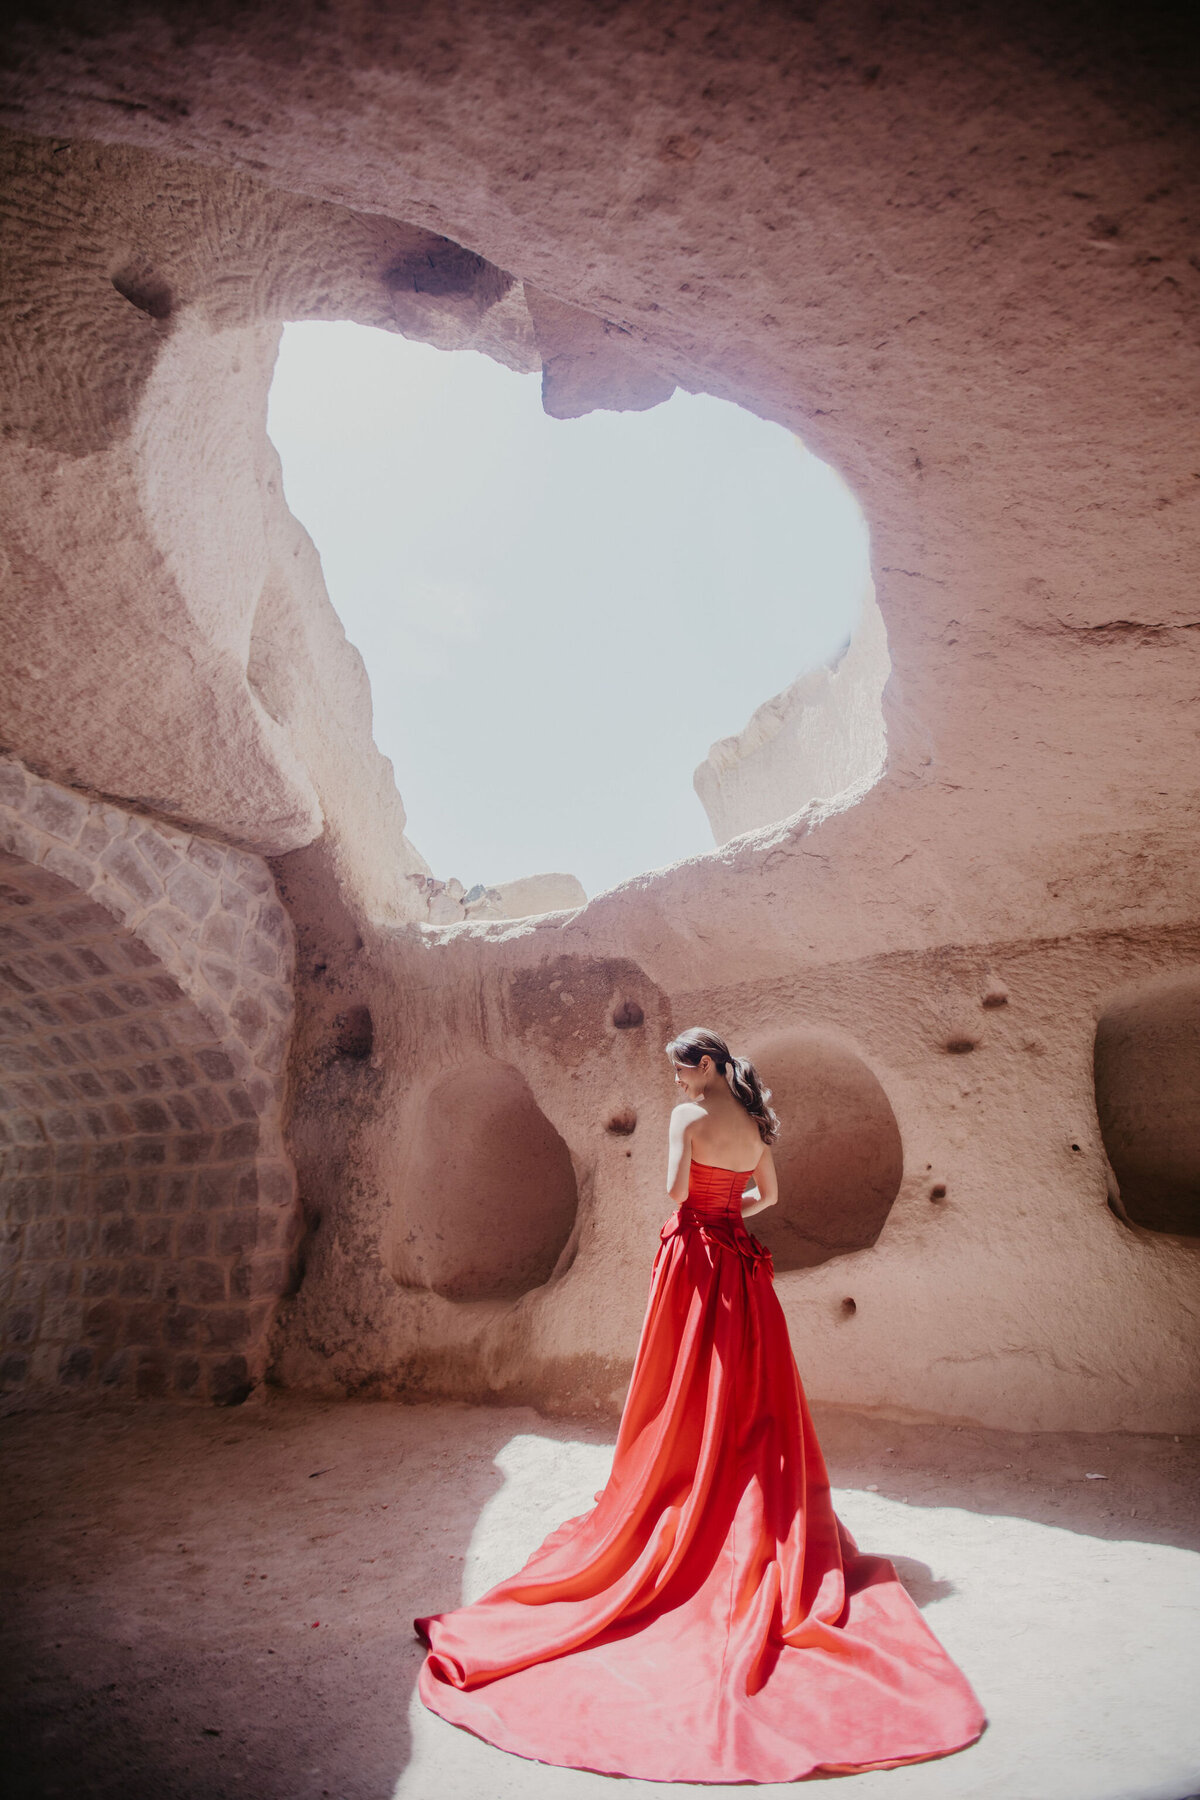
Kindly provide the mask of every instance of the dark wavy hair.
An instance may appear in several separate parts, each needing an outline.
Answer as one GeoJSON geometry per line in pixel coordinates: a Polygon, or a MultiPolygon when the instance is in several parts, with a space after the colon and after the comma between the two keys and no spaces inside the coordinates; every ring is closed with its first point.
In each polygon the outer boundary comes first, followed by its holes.
{"type": "Polygon", "coordinates": [[[771,1090],[764,1086],[753,1064],[747,1059],[734,1056],[723,1038],[708,1029],[697,1027],[682,1032],[664,1047],[672,1062],[696,1068],[705,1054],[710,1057],[718,1071],[723,1073],[734,1096],[755,1121],[762,1141],[767,1144],[775,1142],[780,1132],[780,1120],[769,1104],[771,1090]]]}

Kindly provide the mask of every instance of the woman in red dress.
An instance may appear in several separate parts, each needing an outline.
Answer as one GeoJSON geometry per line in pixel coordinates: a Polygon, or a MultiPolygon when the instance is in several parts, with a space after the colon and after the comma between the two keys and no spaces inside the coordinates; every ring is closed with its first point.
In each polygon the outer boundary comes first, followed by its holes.
{"type": "Polygon", "coordinates": [[[418,1687],[426,1707],[503,1749],[543,1762],[648,1780],[768,1783],[887,1767],[942,1756],[974,1742],[987,1722],[971,1685],[939,1643],[885,1558],[861,1553],[832,1508],[829,1481],[774,1288],[771,1256],[742,1221],[778,1198],[772,1153],[779,1123],[752,1063],[732,1055],[722,1037],[698,1027],[666,1046],[682,1096],[670,1123],[667,1192],[678,1208],[662,1227],[644,1322],[608,1481],[592,1510],[561,1525],[515,1574],[472,1605],[414,1621],[429,1649],[418,1687]]]}

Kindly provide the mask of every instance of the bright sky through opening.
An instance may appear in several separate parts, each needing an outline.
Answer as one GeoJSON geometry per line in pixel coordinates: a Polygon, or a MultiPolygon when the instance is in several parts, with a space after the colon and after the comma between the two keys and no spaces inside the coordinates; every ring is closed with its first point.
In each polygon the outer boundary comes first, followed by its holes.
{"type": "Polygon", "coordinates": [[[375,741],[393,763],[412,841],[439,878],[492,884],[550,870],[574,873],[591,895],[639,872],[714,847],[691,776],[715,739],[741,731],[755,708],[834,654],[855,626],[869,571],[866,527],[849,489],[786,431],[723,401],[680,393],[651,411],[550,420],[540,408],[540,376],[517,374],[474,352],[449,353],[354,323],[287,325],[270,396],[269,432],[281,456],[287,502],[316,542],[332,601],[371,678],[375,741]]]}

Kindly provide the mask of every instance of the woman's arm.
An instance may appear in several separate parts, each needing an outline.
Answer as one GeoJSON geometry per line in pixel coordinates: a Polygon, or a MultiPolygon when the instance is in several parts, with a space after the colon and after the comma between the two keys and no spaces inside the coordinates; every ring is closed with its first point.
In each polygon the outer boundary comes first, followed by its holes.
{"type": "Polygon", "coordinates": [[[682,1102],[673,1108],[669,1125],[667,1191],[668,1197],[676,1207],[687,1198],[691,1158],[690,1141],[691,1131],[696,1121],[706,1115],[703,1108],[693,1102],[682,1102]]]}
{"type": "Polygon", "coordinates": [[[753,1171],[755,1186],[742,1198],[742,1218],[751,1216],[776,1203],[778,1198],[778,1181],[772,1154],[769,1146],[764,1148],[763,1153],[753,1171]]]}

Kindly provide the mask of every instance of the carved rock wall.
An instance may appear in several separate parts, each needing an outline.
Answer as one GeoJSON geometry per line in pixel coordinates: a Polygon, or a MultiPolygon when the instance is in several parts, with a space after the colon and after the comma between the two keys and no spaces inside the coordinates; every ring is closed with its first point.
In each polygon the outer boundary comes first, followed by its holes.
{"type": "MultiPolygon", "coordinates": [[[[1018,1427],[1181,1430],[1196,1425],[1195,1238],[1125,1217],[1096,1112],[1094,1039],[1121,994],[1198,967],[1194,783],[1196,469],[1195,41],[1167,12],[988,5],[880,13],[848,3],[757,9],[482,5],[372,13],[271,3],[243,12],[14,6],[0,99],[11,128],[3,219],[18,243],[5,295],[6,741],[39,774],[267,858],[298,937],[289,1143],[299,1169],[307,1273],[277,1315],[276,1377],[339,1391],[501,1393],[578,1407],[619,1403],[662,1212],[663,1133],[671,1092],[660,1047],[676,1025],[710,1021],[744,1044],[837,1046],[794,1087],[794,1128],[813,1153],[851,1135],[883,1221],[873,1241],[781,1273],[780,1290],[813,1397],[1018,1427]],[[372,747],[366,679],[325,598],[313,549],[285,511],[262,420],[278,321],[334,315],[479,348],[543,373],[550,411],[647,403],[674,384],[736,400],[787,426],[844,475],[864,507],[891,665],[883,695],[887,768],[857,806],[760,825],[710,854],[638,877],[567,916],[429,926],[390,768],[372,747]],[[476,1061],[514,1070],[571,1158],[576,1218],[549,1281],[522,1294],[460,1299],[398,1279],[397,1231],[432,1231],[437,1207],[414,1152],[439,1082],[476,1061]],[[817,1131],[804,1111],[816,1093],[847,1105],[817,1131]]],[[[1141,1115],[1139,1060],[1104,1055],[1105,1132],[1141,1115]]]]}

